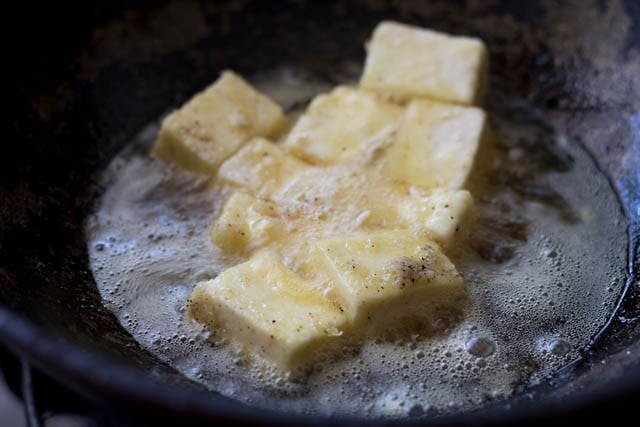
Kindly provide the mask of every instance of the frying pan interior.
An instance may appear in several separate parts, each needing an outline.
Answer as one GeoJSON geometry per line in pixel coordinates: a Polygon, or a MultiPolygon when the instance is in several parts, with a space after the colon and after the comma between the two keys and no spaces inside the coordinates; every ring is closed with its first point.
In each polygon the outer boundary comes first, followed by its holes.
{"type": "MultiPolygon", "coordinates": [[[[618,315],[581,364],[509,404],[500,402],[474,416],[492,422],[530,416],[551,416],[609,405],[613,399],[640,390],[640,303],[637,274],[640,203],[640,8],[635,0],[539,2],[484,1],[252,2],[245,1],[193,2],[106,2],[77,6],[71,13],[54,5],[41,6],[36,15],[26,3],[16,15],[16,22],[25,23],[16,34],[18,41],[11,46],[10,129],[0,159],[0,337],[7,346],[26,356],[47,373],[95,398],[206,418],[232,418],[268,422],[299,422],[302,418],[251,409],[205,391],[162,364],[138,346],[102,304],[88,265],[83,223],[101,189],[97,183],[100,170],[139,130],[216,78],[221,69],[232,69],[244,75],[285,66],[339,81],[358,74],[351,64],[363,63],[363,45],[375,24],[382,20],[397,20],[453,33],[479,36],[487,42],[490,52],[492,86],[528,101],[588,150],[617,191],[629,221],[629,241],[619,243],[629,250],[629,286],[618,315]]],[[[443,423],[461,422],[469,414],[442,418],[443,423]]]]}

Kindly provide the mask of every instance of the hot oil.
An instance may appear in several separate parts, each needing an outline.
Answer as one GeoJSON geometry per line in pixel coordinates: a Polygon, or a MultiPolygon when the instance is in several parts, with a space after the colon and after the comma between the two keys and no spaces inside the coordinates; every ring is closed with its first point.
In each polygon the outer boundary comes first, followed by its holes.
{"type": "MultiPolygon", "coordinates": [[[[369,416],[411,416],[469,409],[512,394],[541,381],[576,359],[609,319],[622,292],[625,262],[625,220],[609,183],[582,149],[557,132],[526,104],[494,92],[488,106],[493,136],[482,150],[468,185],[475,199],[476,225],[468,244],[449,254],[466,280],[468,296],[464,319],[439,335],[428,337],[414,336],[394,343],[372,340],[352,349],[340,358],[317,368],[307,379],[290,381],[267,369],[247,363],[246,355],[229,343],[209,340],[209,333],[190,320],[185,311],[186,302],[196,282],[215,277],[230,262],[209,241],[209,228],[221,205],[223,194],[211,179],[171,168],[148,155],[158,129],[158,123],[146,127],[105,171],[105,191],[86,227],[92,269],[104,303],[144,348],[191,379],[229,396],[257,406],[296,412],[369,416]]],[[[260,89],[294,112],[314,94],[330,90],[331,83],[288,70],[281,70],[253,79],[260,89]]]]}

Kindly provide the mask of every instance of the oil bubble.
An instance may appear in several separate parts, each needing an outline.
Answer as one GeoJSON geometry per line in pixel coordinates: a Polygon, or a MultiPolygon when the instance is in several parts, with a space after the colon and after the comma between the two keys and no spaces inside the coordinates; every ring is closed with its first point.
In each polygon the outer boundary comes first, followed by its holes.
{"type": "Polygon", "coordinates": [[[549,342],[548,348],[551,354],[559,356],[563,356],[570,352],[572,347],[570,343],[562,339],[554,339],[549,342]]]}
{"type": "Polygon", "coordinates": [[[496,348],[494,342],[490,339],[486,337],[482,336],[475,336],[468,339],[465,344],[465,348],[468,353],[474,356],[479,357],[486,357],[490,356],[494,353],[496,348]]]}

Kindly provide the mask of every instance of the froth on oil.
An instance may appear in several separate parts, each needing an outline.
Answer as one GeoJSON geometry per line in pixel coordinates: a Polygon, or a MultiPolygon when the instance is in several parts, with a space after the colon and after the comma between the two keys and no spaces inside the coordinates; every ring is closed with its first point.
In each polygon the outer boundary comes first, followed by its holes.
{"type": "MultiPolygon", "coordinates": [[[[104,174],[104,192],[86,226],[91,267],[105,306],[114,312],[122,324],[145,349],[186,376],[216,391],[253,405],[295,412],[364,416],[425,416],[469,409],[508,396],[545,379],[575,359],[607,322],[622,291],[625,261],[625,220],[609,183],[582,149],[560,134],[524,103],[495,92],[488,106],[494,138],[482,149],[469,186],[475,200],[477,222],[469,245],[450,255],[466,281],[468,295],[463,318],[435,336],[414,335],[402,340],[369,341],[349,348],[343,356],[317,367],[305,380],[291,380],[271,368],[253,364],[242,350],[191,321],[184,308],[195,283],[217,276],[228,260],[210,243],[207,231],[224,197],[211,179],[172,168],[151,158],[148,153],[158,130],[157,123],[149,125],[112,162],[104,174]]],[[[260,89],[284,105],[294,108],[307,102],[312,95],[330,89],[329,82],[288,69],[269,73],[254,80],[260,89]]]]}

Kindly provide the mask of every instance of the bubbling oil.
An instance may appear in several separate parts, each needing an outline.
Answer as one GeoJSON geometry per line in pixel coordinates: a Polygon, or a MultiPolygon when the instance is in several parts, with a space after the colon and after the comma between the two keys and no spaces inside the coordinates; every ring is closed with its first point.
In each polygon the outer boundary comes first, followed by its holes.
{"type": "MultiPolygon", "coordinates": [[[[475,199],[476,225],[468,244],[449,254],[465,279],[468,295],[463,319],[436,336],[412,336],[395,342],[371,340],[349,350],[345,355],[318,368],[303,380],[289,381],[274,370],[248,363],[246,355],[230,343],[209,340],[209,333],[189,318],[184,307],[195,283],[217,276],[229,262],[209,240],[208,228],[220,209],[223,195],[211,179],[169,167],[148,154],[158,130],[158,122],[147,126],[111,163],[103,175],[104,192],[86,226],[91,267],[105,306],[113,311],[125,329],[148,351],[189,378],[225,395],[260,407],[310,414],[337,414],[367,417],[412,417],[466,410],[512,395],[542,381],[575,360],[610,318],[624,286],[626,247],[626,222],[613,190],[586,153],[556,130],[524,102],[495,92],[487,105],[494,137],[482,149],[468,185],[475,199]]],[[[295,114],[313,95],[330,90],[332,85],[323,80],[288,69],[275,71],[249,80],[295,114]]]]}

